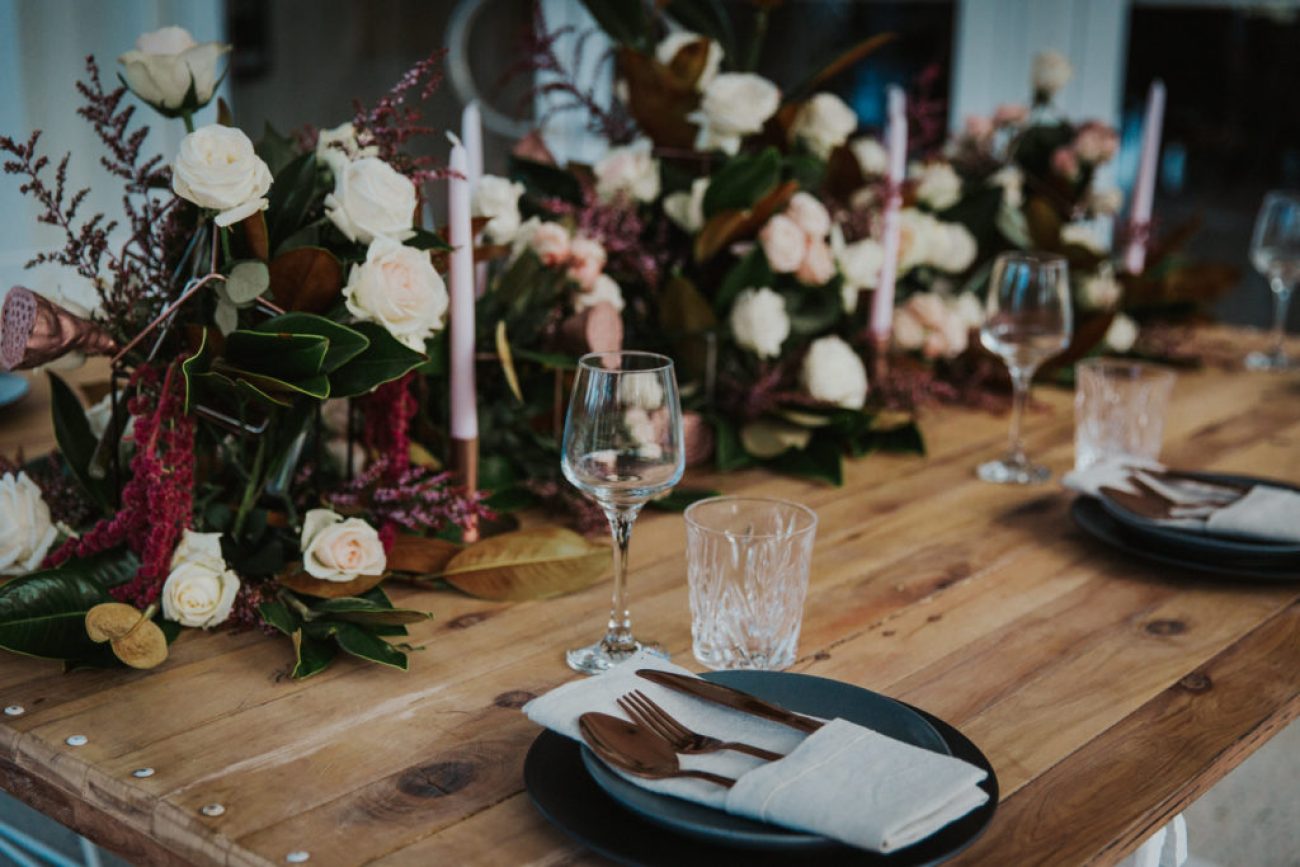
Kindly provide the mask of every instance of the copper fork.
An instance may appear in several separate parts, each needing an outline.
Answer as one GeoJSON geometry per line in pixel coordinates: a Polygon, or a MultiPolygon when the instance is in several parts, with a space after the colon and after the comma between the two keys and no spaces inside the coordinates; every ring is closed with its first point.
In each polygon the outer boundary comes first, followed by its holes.
{"type": "Polygon", "coordinates": [[[727,741],[694,732],[680,723],[638,689],[621,696],[617,701],[621,709],[630,716],[633,721],[651,730],[670,743],[678,753],[687,754],[709,753],[724,750],[737,751],[769,761],[784,758],[781,754],[743,743],[727,741]]]}

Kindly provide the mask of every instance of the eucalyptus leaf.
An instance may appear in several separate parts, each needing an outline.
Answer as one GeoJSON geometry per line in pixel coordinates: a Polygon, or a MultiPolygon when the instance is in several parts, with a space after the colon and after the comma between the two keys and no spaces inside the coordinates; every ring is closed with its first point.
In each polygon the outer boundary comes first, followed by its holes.
{"type": "Polygon", "coordinates": [[[270,272],[266,263],[254,260],[236,262],[224,284],[224,292],[231,302],[238,306],[250,304],[264,293],[270,286],[270,272]]]}
{"type": "Polygon", "coordinates": [[[214,322],[222,336],[227,336],[239,328],[238,308],[235,303],[224,297],[218,296],[214,312],[214,322]]]}

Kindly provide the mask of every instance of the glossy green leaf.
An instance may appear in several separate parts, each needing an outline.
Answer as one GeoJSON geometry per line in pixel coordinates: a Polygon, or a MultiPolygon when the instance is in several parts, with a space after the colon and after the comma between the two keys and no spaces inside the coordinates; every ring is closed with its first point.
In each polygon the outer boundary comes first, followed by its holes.
{"type": "Polygon", "coordinates": [[[356,657],[403,671],[407,671],[408,663],[406,655],[372,632],[357,624],[344,622],[336,624],[335,637],[340,648],[346,652],[356,657]]]}
{"type": "Polygon", "coordinates": [[[330,373],[362,353],[370,344],[370,340],[359,331],[319,315],[302,312],[289,312],[261,323],[253,330],[261,332],[316,335],[327,339],[327,348],[321,372],[330,373]]]}
{"type": "Polygon", "coordinates": [[[229,367],[242,371],[268,376],[281,381],[294,381],[318,375],[322,372],[329,345],[328,339],[317,334],[271,333],[252,330],[238,330],[227,336],[223,356],[229,367]]]}
{"type": "Polygon", "coordinates": [[[99,442],[92,432],[83,407],[69,386],[59,377],[51,371],[50,376],[52,414],[56,439],[59,449],[75,477],[84,489],[103,511],[109,509],[113,500],[110,480],[94,478],[90,473],[90,466],[99,442]]]}
{"type": "Polygon", "coordinates": [[[774,189],[780,181],[781,161],[778,151],[772,146],[758,154],[733,157],[715,174],[708,187],[703,200],[703,211],[706,219],[726,210],[745,210],[774,189]]]}
{"type": "Polygon", "coordinates": [[[327,668],[337,654],[337,647],[333,642],[314,638],[304,633],[300,627],[291,634],[295,649],[296,661],[292,674],[295,679],[304,679],[312,676],[327,668]]]}
{"type": "Polygon", "coordinates": [[[438,233],[417,227],[411,237],[404,239],[402,244],[416,249],[425,250],[450,251],[454,248],[438,233]]]}
{"type": "Polygon", "coordinates": [[[37,657],[70,660],[95,658],[99,647],[87,637],[84,620],[87,612],[96,605],[111,600],[103,585],[81,571],[53,569],[17,578],[0,587],[0,648],[16,653],[37,657]]]}
{"type": "Polygon", "coordinates": [[[266,214],[272,250],[276,250],[282,241],[301,227],[307,214],[315,201],[325,188],[321,182],[321,170],[312,151],[292,160],[276,173],[268,196],[269,202],[266,214]]]}
{"type": "Polygon", "coordinates": [[[724,320],[729,316],[730,308],[735,299],[744,289],[770,286],[774,276],[760,247],[757,246],[728,271],[721,284],[713,301],[714,308],[718,313],[720,319],[724,320]]]}
{"type": "Polygon", "coordinates": [[[187,414],[191,412],[191,408],[196,399],[196,390],[198,386],[194,378],[200,375],[208,373],[211,365],[212,355],[207,339],[207,331],[205,328],[201,333],[199,349],[180,364],[185,387],[184,410],[187,414]]]}
{"type": "Polygon", "coordinates": [[[397,379],[426,361],[426,356],[407,347],[393,338],[383,326],[375,323],[363,322],[353,326],[370,342],[366,349],[330,374],[331,394],[335,397],[353,397],[368,393],[381,384],[397,379]]]}
{"type": "Polygon", "coordinates": [[[282,601],[261,602],[258,609],[261,616],[265,622],[286,635],[292,636],[299,627],[299,621],[282,601]]]}

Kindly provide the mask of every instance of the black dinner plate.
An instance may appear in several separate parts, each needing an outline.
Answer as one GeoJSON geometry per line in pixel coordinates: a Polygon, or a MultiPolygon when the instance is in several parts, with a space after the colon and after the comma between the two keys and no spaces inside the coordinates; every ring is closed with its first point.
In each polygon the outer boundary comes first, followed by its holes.
{"type": "MultiPolygon", "coordinates": [[[[541,733],[528,752],[524,768],[525,786],[535,806],[548,820],[593,851],[624,865],[712,867],[740,862],[757,867],[769,865],[854,865],[887,867],[916,867],[940,863],[966,848],[985,830],[996,809],[999,787],[991,765],[977,747],[953,727],[919,709],[904,705],[933,727],[953,755],[985,769],[989,775],[980,786],[991,796],[988,802],[919,843],[885,856],[833,843],[810,850],[744,848],[674,832],[652,822],[619,804],[597,785],[583,764],[580,744],[548,730],[541,733]]],[[[714,672],[703,676],[780,703],[796,711],[823,716],[835,716],[833,709],[801,703],[800,696],[823,694],[824,684],[857,691],[857,687],[807,675],[773,672],[714,672]]]]}
{"type": "MultiPolygon", "coordinates": [[[[824,718],[839,717],[908,744],[950,756],[951,751],[936,730],[911,708],[883,695],[839,681],[814,677],[790,677],[780,673],[747,671],[728,674],[730,684],[751,694],[766,689],[763,697],[781,706],[802,708],[805,712],[824,718]]],[[[823,849],[837,844],[825,837],[799,832],[734,815],[698,803],[646,790],[614,772],[584,746],[581,751],[584,767],[605,793],[632,811],[653,822],[688,835],[748,848],[823,849]]]]}
{"type": "MultiPolygon", "coordinates": [[[[1142,542],[1151,542],[1158,548],[1178,555],[1197,556],[1205,555],[1219,561],[1228,560],[1230,565],[1254,565],[1270,568],[1291,566],[1300,570],[1300,545],[1286,543],[1223,537],[1163,526],[1151,519],[1135,514],[1102,494],[1099,499],[1105,509],[1114,520],[1121,524],[1126,536],[1142,542]]],[[[1297,486],[1282,481],[1242,475],[1196,473],[1191,475],[1209,482],[1254,485],[1265,485],[1293,490],[1300,490],[1297,486]]]]}
{"type": "Polygon", "coordinates": [[[1135,534],[1111,515],[1097,498],[1089,496],[1078,496],[1071,506],[1071,518],[1086,533],[1116,550],[1156,563],[1209,574],[1234,578],[1279,582],[1300,581],[1300,565],[1275,565],[1261,564],[1253,559],[1213,558],[1181,548],[1176,545],[1164,546],[1151,537],[1135,534]]]}

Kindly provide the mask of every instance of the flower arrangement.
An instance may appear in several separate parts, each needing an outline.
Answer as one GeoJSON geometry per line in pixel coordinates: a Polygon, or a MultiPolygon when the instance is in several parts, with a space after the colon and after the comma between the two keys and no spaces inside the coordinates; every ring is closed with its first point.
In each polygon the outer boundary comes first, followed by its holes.
{"type": "Polygon", "coordinates": [[[112,357],[113,386],[106,400],[86,411],[70,387],[51,375],[58,452],[22,466],[8,464],[0,481],[0,574],[21,575],[0,586],[0,648],[77,664],[157,665],[181,627],[258,626],[293,638],[296,678],[318,673],[340,652],[404,670],[404,627],[429,615],[393,607],[379,583],[402,565],[404,541],[456,529],[486,514],[478,496],[458,489],[411,439],[422,393],[415,370],[436,365],[449,297],[438,267],[448,245],[419,222],[419,189],[442,172],[404,146],[424,128],[416,103],[437,87],[438,53],[416,65],[382,101],[335,129],[284,136],[270,130],[255,144],[220,103],[215,123],[196,125],[195,118],[214,98],[227,45],[197,44],[183,29],[169,28],[144,36],[120,60],[123,88],[105,90],[95,61],[88,58],[80,111],[106,146],[102,164],[123,183],[122,223],[78,213],[87,192],[66,189],[67,155],[55,167],[39,150],[39,131],[23,141],[0,137],[6,168],[43,207],[42,221],[64,229],[65,245],[34,260],[67,267],[95,287],[100,307],[84,317],[19,286],[4,298],[0,358],[6,368],[32,368],[73,353],[112,357]],[[128,92],[188,130],[173,160],[145,156],[148,126],[138,126],[128,92]]]}

